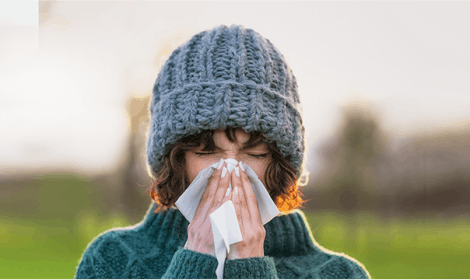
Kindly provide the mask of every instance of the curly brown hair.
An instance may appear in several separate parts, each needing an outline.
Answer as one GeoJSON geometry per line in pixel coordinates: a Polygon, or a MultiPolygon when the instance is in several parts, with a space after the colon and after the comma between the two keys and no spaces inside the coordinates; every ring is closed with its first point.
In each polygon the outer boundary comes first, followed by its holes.
{"type": "MultiPolygon", "coordinates": [[[[159,205],[155,212],[167,211],[177,200],[190,184],[187,178],[185,168],[185,152],[198,147],[202,144],[204,145],[203,151],[213,151],[216,147],[213,140],[214,130],[207,130],[198,134],[185,137],[179,140],[162,159],[161,163],[158,170],[153,170],[153,174],[156,174],[151,184],[147,190],[151,198],[159,205]]],[[[269,151],[273,159],[267,168],[265,175],[266,187],[269,194],[280,211],[285,213],[302,206],[306,201],[302,199],[303,194],[299,188],[306,184],[300,184],[300,179],[297,178],[295,170],[287,158],[282,155],[274,143],[267,143],[269,151]]],[[[264,137],[258,132],[251,132],[249,140],[245,144],[245,146],[255,146],[260,142],[264,141],[264,137]]],[[[232,142],[236,142],[235,132],[236,128],[230,128],[224,129],[228,139],[232,142]]]]}

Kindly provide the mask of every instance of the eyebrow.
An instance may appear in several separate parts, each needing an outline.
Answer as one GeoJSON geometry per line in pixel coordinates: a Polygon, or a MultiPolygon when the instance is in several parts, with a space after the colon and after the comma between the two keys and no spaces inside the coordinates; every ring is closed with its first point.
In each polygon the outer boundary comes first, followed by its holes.
{"type": "Polygon", "coordinates": [[[258,146],[262,144],[263,144],[264,141],[262,139],[258,139],[258,140],[248,145],[243,145],[241,149],[242,150],[247,150],[258,146]]]}
{"type": "MultiPolygon", "coordinates": [[[[243,144],[242,148],[239,150],[243,151],[251,149],[257,147],[263,143],[264,142],[261,138],[260,140],[258,140],[248,145],[245,145],[243,144]]],[[[215,145],[213,146],[215,146],[215,150],[219,151],[222,150],[221,148],[215,145]]]]}

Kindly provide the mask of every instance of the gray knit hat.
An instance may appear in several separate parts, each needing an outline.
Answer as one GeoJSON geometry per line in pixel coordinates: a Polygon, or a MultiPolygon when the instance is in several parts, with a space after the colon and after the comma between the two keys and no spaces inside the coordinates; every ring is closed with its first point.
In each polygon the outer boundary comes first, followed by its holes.
{"type": "Polygon", "coordinates": [[[148,161],[152,174],[156,174],[162,158],[181,138],[207,130],[224,129],[228,127],[240,127],[247,132],[258,131],[264,136],[267,142],[274,142],[284,157],[290,156],[290,161],[296,171],[298,179],[302,172],[304,156],[304,127],[302,121],[302,112],[295,77],[281,54],[270,41],[251,29],[246,29],[242,26],[233,25],[229,27],[223,25],[214,29],[202,32],[193,36],[188,42],[175,49],[160,72],[153,88],[153,97],[150,105],[151,119],[147,149],[148,161]]]}

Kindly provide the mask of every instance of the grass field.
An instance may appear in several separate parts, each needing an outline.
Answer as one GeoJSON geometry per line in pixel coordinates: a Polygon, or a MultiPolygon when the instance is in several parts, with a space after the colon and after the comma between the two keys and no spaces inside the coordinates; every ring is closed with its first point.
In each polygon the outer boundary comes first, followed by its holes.
{"type": "MultiPolygon", "coordinates": [[[[470,224],[464,219],[435,220],[425,218],[410,220],[393,218],[385,222],[376,216],[364,214],[355,216],[355,222],[351,224],[351,218],[331,213],[306,213],[314,237],[319,244],[328,249],[337,252],[343,252],[363,263],[373,278],[470,278],[470,271],[467,266],[470,260],[470,224]]],[[[115,226],[128,226],[126,222],[115,217],[104,220],[98,220],[93,212],[82,212],[73,220],[32,220],[0,218],[0,278],[73,278],[79,259],[88,242],[100,232],[115,226]]]]}
{"type": "MultiPolygon", "coordinates": [[[[110,197],[110,193],[104,193],[88,179],[72,174],[52,174],[22,183],[5,184],[0,187],[3,191],[0,200],[0,278],[73,278],[79,260],[87,245],[96,235],[113,227],[128,226],[129,222],[122,219],[122,215],[108,216],[112,211],[102,202],[105,195],[110,197]]],[[[470,278],[470,270],[468,266],[470,259],[470,223],[467,219],[459,218],[436,219],[429,216],[420,218],[408,219],[393,217],[386,220],[378,216],[365,213],[349,217],[329,212],[305,212],[315,240],[324,247],[335,252],[343,252],[363,263],[373,278],[470,278]]]]}
{"type": "Polygon", "coordinates": [[[431,218],[422,218],[408,219],[392,218],[385,221],[376,216],[364,214],[355,216],[355,223],[349,218],[332,213],[314,214],[310,213],[306,215],[313,233],[314,237],[319,244],[328,249],[337,252],[343,252],[363,263],[373,278],[470,278],[470,270],[467,266],[470,260],[470,224],[467,219],[459,218],[443,220],[438,220],[431,218]]]}

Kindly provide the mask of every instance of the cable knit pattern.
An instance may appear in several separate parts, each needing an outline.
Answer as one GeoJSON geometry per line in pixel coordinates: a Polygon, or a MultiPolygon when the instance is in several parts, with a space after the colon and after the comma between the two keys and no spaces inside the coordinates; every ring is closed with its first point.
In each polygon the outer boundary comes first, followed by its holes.
{"type": "Polygon", "coordinates": [[[162,158],[179,139],[206,130],[224,129],[228,127],[242,127],[246,132],[257,131],[262,133],[268,142],[275,142],[281,153],[289,158],[299,177],[301,175],[304,163],[304,128],[301,116],[302,112],[295,78],[283,56],[272,43],[251,29],[246,29],[242,26],[233,25],[229,27],[223,25],[217,28],[197,34],[173,52],[160,72],[154,85],[152,101],[150,105],[151,121],[147,146],[148,162],[154,175],[160,164],[162,158]]]}
{"type": "MultiPolygon", "coordinates": [[[[77,268],[75,278],[216,278],[217,259],[213,256],[182,248],[187,241],[187,228],[189,224],[179,210],[173,208],[157,214],[153,213],[157,206],[153,202],[143,221],[132,227],[112,229],[101,234],[89,244],[81,259],[77,268]]],[[[264,247],[265,256],[261,257],[231,260],[226,260],[224,267],[224,278],[230,279],[239,278],[279,278],[283,279],[314,278],[370,278],[369,274],[359,262],[343,254],[334,253],[319,246],[314,240],[304,215],[300,210],[294,210],[292,213],[278,216],[264,225],[266,232],[264,247]]]]}

